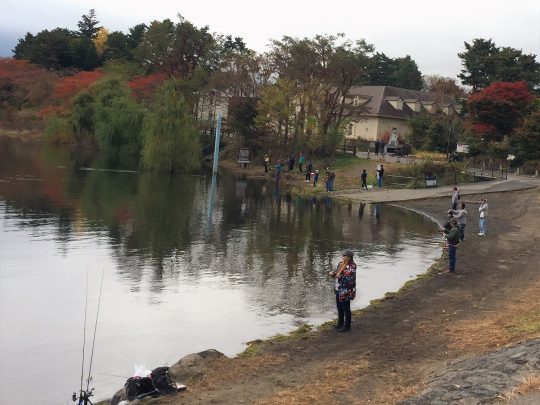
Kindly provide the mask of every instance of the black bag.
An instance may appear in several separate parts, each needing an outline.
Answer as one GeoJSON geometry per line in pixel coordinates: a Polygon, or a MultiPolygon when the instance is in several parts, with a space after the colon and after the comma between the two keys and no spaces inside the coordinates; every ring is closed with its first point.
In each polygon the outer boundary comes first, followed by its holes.
{"type": "Polygon", "coordinates": [[[159,367],[155,369],[151,372],[153,386],[160,394],[164,394],[162,395],[173,393],[177,391],[176,386],[170,379],[167,372],[170,367],[159,367]]]}
{"type": "Polygon", "coordinates": [[[155,389],[152,383],[152,378],[146,377],[130,377],[125,384],[125,389],[126,395],[128,400],[134,400],[137,396],[149,393],[155,391],[155,389]]]}

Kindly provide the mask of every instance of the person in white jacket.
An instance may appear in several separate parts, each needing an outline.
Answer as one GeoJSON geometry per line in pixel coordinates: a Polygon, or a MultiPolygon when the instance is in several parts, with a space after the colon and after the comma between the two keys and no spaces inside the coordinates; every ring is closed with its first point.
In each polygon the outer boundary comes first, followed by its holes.
{"type": "Polygon", "coordinates": [[[488,206],[487,199],[482,197],[479,209],[479,231],[478,235],[481,236],[486,236],[486,224],[488,213],[488,206]]]}

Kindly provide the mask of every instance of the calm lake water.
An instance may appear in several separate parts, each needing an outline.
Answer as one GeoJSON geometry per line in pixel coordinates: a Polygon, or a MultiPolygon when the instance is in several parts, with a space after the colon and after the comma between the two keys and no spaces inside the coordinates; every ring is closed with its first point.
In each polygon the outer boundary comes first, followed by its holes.
{"type": "Polygon", "coordinates": [[[233,174],[220,173],[213,184],[211,174],[166,176],[130,171],[134,166],[110,157],[81,156],[53,147],[0,138],[0,404],[67,404],[80,383],[86,282],[88,273],[88,329],[86,341],[91,343],[102,274],[104,279],[92,370],[97,399],[109,397],[124,383],[138,363],[150,368],[172,364],[188,353],[214,348],[232,356],[243,350],[247,341],[290,331],[305,322],[316,325],[335,317],[333,283],[325,274],[336,266],[344,250],[353,249],[358,267],[358,294],[353,306],[358,309],[424,271],[439,255],[437,226],[415,213],[384,205],[340,204],[329,198],[310,200],[293,197],[270,182],[248,180],[233,174]]]}

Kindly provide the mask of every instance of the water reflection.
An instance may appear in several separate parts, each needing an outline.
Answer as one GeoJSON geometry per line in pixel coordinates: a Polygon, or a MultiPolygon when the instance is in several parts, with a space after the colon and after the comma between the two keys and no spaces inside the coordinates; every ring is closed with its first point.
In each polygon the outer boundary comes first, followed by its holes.
{"type": "MultiPolygon", "coordinates": [[[[338,203],[328,196],[305,199],[292,195],[277,182],[254,181],[239,175],[211,174],[169,176],[137,172],[133,162],[114,156],[80,153],[7,139],[0,139],[0,294],[2,378],[15,388],[20,376],[9,380],[8,371],[18,365],[17,349],[24,347],[45,366],[31,367],[36,373],[30,380],[42,380],[48,374],[47,365],[59,359],[53,350],[42,350],[39,345],[55,348],[61,343],[63,353],[72,353],[73,361],[63,363],[56,375],[66,375],[76,361],[80,347],[80,333],[68,333],[62,319],[71,322],[83,311],[79,293],[86,267],[99,274],[106,267],[103,320],[99,345],[103,351],[95,370],[112,374],[130,373],[134,362],[148,360],[148,367],[175,360],[184,354],[213,346],[231,355],[242,349],[242,342],[291,329],[298,322],[321,322],[334,314],[331,287],[325,273],[335,265],[344,249],[353,249],[358,256],[360,292],[354,306],[364,305],[371,299],[398,288],[407,278],[424,270],[437,252],[433,236],[434,225],[413,213],[388,206],[338,203]],[[28,305],[37,309],[16,315],[9,308],[16,308],[21,299],[19,292],[42,288],[57,298],[44,300],[41,293],[25,295],[28,305]],[[29,324],[50,328],[43,319],[55,324],[50,336],[44,340],[23,332],[29,324]],[[158,341],[158,348],[149,347],[148,343],[158,341]],[[81,170],[80,167],[107,170],[81,170]],[[16,340],[11,335],[23,336],[16,340]]],[[[100,379],[100,389],[105,396],[118,386],[118,381],[100,379]]],[[[18,403],[4,390],[0,403],[18,403]]],[[[55,394],[66,388],[58,386],[55,394]]]]}

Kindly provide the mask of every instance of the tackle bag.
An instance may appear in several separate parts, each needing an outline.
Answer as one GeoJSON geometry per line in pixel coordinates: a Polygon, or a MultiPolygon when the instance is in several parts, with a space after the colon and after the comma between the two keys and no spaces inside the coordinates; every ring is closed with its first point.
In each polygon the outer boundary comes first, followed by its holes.
{"type": "Polygon", "coordinates": [[[126,395],[128,400],[134,400],[137,396],[147,394],[156,391],[152,383],[152,378],[148,377],[137,377],[130,377],[126,382],[124,386],[126,395]]]}

